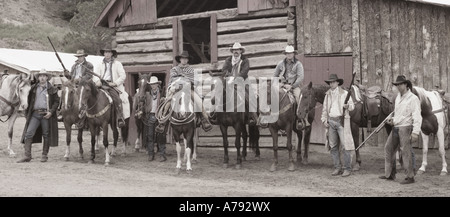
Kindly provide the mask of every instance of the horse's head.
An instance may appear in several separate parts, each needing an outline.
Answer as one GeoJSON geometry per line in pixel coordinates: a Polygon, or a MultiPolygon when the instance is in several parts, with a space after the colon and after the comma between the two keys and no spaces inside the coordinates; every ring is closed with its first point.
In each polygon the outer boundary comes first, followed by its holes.
{"type": "Polygon", "coordinates": [[[79,95],[79,91],[76,87],[75,83],[70,81],[67,81],[62,84],[61,103],[61,109],[62,111],[66,111],[76,107],[76,102],[79,101],[78,97],[79,95]]]}
{"type": "Polygon", "coordinates": [[[79,104],[80,116],[84,112],[86,112],[86,108],[88,105],[88,100],[92,98],[93,99],[95,99],[99,91],[92,79],[82,79],[79,84],[78,90],[80,94],[79,99],[79,104]]]}
{"type": "MultiPolygon", "coordinates": [[[[31,82],[28,75],[22,73],[18,76],[16,89],[15,94],[16,96],[19,100],[19,111],[22,110],[26,110],[28,107],[28,98],[29,92],[31,88],[31,82]]],[[[12,83],[10,87],[14,87],[12,83]]],[[[14,100],[12,99],[12,101],[16,101],[14,100]]]]}
{"type": "Polygon", "coordinates": [[[192,115],[194,110],[193,105],[193,103],[191,99],[190,92],[184,91],[180,91],[176,93],[172,99],[172,106],[173,110],[172,117],[176,119],[177,120],[182,120],[187,118],[192,115]]]}
{"type": "Polygon", "coordinates": [[[136,115],[139,119],[145,109],[146,99],[146,92],[150,91],[150,85],[148,84],[149,78],[150,76],[147,74],[141,74],[140,72],[139,77],[138,88],[138,92],[136,98],[137,102],[136,111],[136,115]]]}
{"type": "Polygon", "coordinates": [[[315,109],[315,106],[317,101],[312,84],[312,82],[309,83],[309,84],[301,89],[301,94],[299,106],[298,113],[300,119],[303,120],[306,118],[309,112],[315,109]]]}

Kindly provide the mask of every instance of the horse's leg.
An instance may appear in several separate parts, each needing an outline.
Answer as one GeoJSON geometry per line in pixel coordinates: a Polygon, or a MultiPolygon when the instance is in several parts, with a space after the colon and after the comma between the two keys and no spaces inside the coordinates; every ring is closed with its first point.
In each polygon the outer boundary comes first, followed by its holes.
{"type": "MultiPolygon", "coordinates": [[[[355,149],[358,145],[359,141],[359,125],[355,123],[352,122],[351,125],[351,130],[354,143],[355,147],[355,149]]],[[[352,170],[354,171],[358,171],[360,170],[361,162],[361,157],[359,151],[360,150],[356,150],[355,153],[356,157],[355,164],[352,170]]]]}
{"type": "MultiPolygon", "coordinates": [[[[297,164],[303,163],[302,150],[301,151],[302,145],[301,147],[303,136],[303,131],[301,130],[297,130],[297,150],[296,148],[297,156],[297,164]]],[[[304,144],[306,145],[306,138],[304,144]]],[[[306,134],[306,129],[305,132],[306,134]]],[[[305,149],[306,151],[306,148],[305,149]]]]}
{"type": "Polygon", "coordinates": [[[10,118],[8,122],[8,140],[9,138],[8,145],[7,149],[9,153],[10,158],[11,157],[15,157],[16,155],[12,149],[11,146],[12,146],[13,130],[14,124],[17,118],[17,112],[13,112],[13,113],[10,118]]]}
{"type": "Polygon", "coordinates": [[[93,126],[88,127],[90,128],[91,138],[91,158],[88,163],[94,163],[94,161],[96,153],[95,149],[96,141],[97,130],[95,130],[97,129],[93,126]]]}
{"type": "Polygon", "coordinates": [[[77,142],[78,140],[79,148],[79,152],[81,159],[84,159],[83,153],[84,155],[84,153],[82,145],[83,137],[82,139],[83,133],[83,129],[78,129],[77,142]]]}
{"type": "Polygon", "coordinates": [[[260,134],[258,126],[249,126],[249,142],[252,149],[253,150],[255,151],[255,160],[259,161],[260,159],[260,155],[259,142],[260,134]]]}
{"type": "Polygon", "coordinates": [[[422,174],[426,172],[427,160],[427,156],[429,140],[429,136],[424,134],[421,132],[423,144],[422,151],[423,149],[423,158],[421,166],[417,172],[417,174],[422,174]]]}
{"type": "Polygon", "coordinates": [[[236,169],[241,169],[242,163],[241,146],[241,142],[242,130],[242,125],[240,124],[236,124],[235,129],[235,134],[236,132],[235,139],[235,144],[237,152],[237,154],[236,169]]]}
{"type": "Polygon", "coordinates": [[[111,124],[111,128],[113,133],[113,145],[111,153],[111,156],[116,156],[117,143],[118,143],[119,132],[117,128],[112,125],[111,124]]]}
{"type": "Polygon", "coordinates": [[[66,149],[64,157],[66,161],[69,161],[70,153],[71,134],[72,132],[71,128],[71,124],[64,122],[64,125],[66,133],[66,149]]]}
{"type": "MultiPolygon", "coordinates": [[[[312,128],[311,125],[305,128],[304,139],[303,138],[304,150],[302,164],[306,165],[308,164],[309,152],[309,148],[311,133],[312,128]]],[[[300,139],[299,144],[301,141],[300,139]]]]}
{"type": "MultiPolygon", "coordinates": [[[[186,148],[186,150],[185,151],[187,156],[186,169],[186,170],[189,175],[192,171],[191,162],[191,153],[194,148],[193,146],[194,146],[193,142],[194,132],[190,132],[186,137],[188,137],[184,140],[186,148]]],[[[195,130],[195,126],[193,126],[194,128],[195,130]]],[[[190,129],[187,130],[190,131],[190,129]]]]}
{"type": "Polygon", "coordinates": [[[437,135],[439,143],[439,150],[440,156],[442,160],[442,169],[440,175],[447,175],[447,165],[445,157],[445,146],[444,142],[445,138],[444,136],[443,127],[439,127],[438,130],[437,135]]]}
{"type": "Polygon", "coordinates": [[[292,135],[292,127],[294,125],[291,125],[291,127],[288,128],[287,133],[287,147],[289,155],[289,162],[288,171],[295,171],[295,167],[293,155],[292,135]]]}
{"type": "MultiPolygon", "coordinates": [[[[105,166],[108,166],[110,162],[110,155],[108,147],[109,146],[108,139],[108,122],[107,124],[105,120],[105,123],[103,125],[103,144],[105,148],[105,166]]],[[[114,145],[113,147],[113,153],[114,151],[114,145]]],[[[113,127],[112,129],[114,129],[113,127]]]]}
{"type": "Polygon", "coordinates": [[[193,142],[193,153],[191,161],[194,164],[198,163],[197,162],[197,145],[199,141],[199,131],[195,127],[193,142]]]}
{"type": "Polygon", "coordinates": [[[95,152],[98,153],[100,152],[99,144],[100,136],[100,127],[97,127],[95,131],[95,135],[97,135],[95,143],[95,152]]]}
{"type": "Polygon", "coordinates": [[[128,141],[128,131],[127,133],[128,127],[127,128],[128,124],[128,120],[125,120],[125,127],[121,128],[120,129],[121,136],[123,145],[123,153],[120,155],[125,156],[126,154],[126,148],[128,141]]]}
{"type": "Polygon", "coordinates": [[[242,159],[244,161],[246,161],[247,152],[247,148],[248,134],[245,124],[242,128],[242,136],[243,142],[242,159]]]}
{"type": "Polygon", "coordinates": [[[177,157],[177,161],[176,170],[177,174],[179,174],[181,170],[182,163],[181,156],[181,150],[180,139],[180,135],[174,130],[172,130],[173,136],[173,141],[175,141],[176,145],[177,157]]]}
{"type": "MultiPolygon", "coordinates": [[[[141,141],[142,129],[139,128],[141,127],[137,127],[137,137],[135,143],[135,152],[139,152],[141,145],[141,141]]],[[[138,121],[140,120],[135,120],[138,121]]]]}
{"type": "Polygon", "coordinates": [[[273,172],[277,170],[278,160],[278,153],[277,155],[278,147],[278,131],[274,129],[271,127],[269,127],[269,129],[271,133],[273,141],[273,145],[274,157],[273,162],[270,168],[270,171],[273,172]]]}
{"type": "Polygon", "coordinates": [[[228,126],[220,125],[220,129],[222,134],[223,140],[224,151],[224,155],[223,168],[227,168],[228,166],[229,159],[228,156],[228,148],[227,131],[228,126]]]}

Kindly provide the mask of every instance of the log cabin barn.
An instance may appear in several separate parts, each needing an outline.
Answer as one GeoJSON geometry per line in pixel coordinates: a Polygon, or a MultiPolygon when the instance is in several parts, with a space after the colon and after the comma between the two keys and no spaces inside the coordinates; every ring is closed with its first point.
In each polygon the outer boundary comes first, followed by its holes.
{"type": "MultiPolygon", "coordinates": [[[[175,63],[174,56],[186,49],[194,59],[190,62],[193,67],[203,70],[205,79],[207,71],[220,71],[226,57],[230,56],[229,47],[235,42],[239,42],[246,47],[246,55],[250,61],[250,75],[256,77],[271,77],[277,62],[284,58],[282,52],[288,44],[293,45],[299,52],[298,57],[303,64],[305,72],[304,84],[313,83],[322,84],[332,72],[345,79],[344,86],[349,86],[352,72],[356,71],[356,79],[366,86],[380,85],[384,90],[392,90],[391,82],[402,73],[412,80],[415,85],[430,89],[443,89],[449,92],[448,81],[450,70],[450,5],[429,3],[417,0],[225,0],[111,0],[99,16],[94,25],[116,29],[115,42],[119,55],[118,60],[122,62],[127,73],[126,89],[130,95],[134,95],[137,83],[138,73],[151,73],[167,84],[170,69],[175,63]]],[[[318,107],[311,137],[311,143],[324,143],[324,129],[320,122],[321,105],[318,107]]],[[[375,145],[383,145],[387,135],[383,132],[371,141],[375,145]]],[[[220,135],[219,130],[213,130],[210,134],[220,135]]],[[[217,144],[221,144],[221,140],[217,138],[217,144]]]]}

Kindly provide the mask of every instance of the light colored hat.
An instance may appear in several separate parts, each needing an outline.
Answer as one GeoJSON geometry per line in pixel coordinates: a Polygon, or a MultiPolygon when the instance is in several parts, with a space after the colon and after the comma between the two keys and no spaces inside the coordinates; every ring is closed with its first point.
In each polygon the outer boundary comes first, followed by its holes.
{"type": "Polygon", "coordinates": [[[151,84],[157,84],[155,83],[161,84],[161,80],[160,82],[156,76],[151,76],[150,81],[146,83],[151,84]]]}
{"type": "Polygon", "coordinates": [[[231,48],[230,47],[230,52],[231,52],[236,49],[241,49],[243,54],[244,52],[245,54],[245,47],[242,46],[239,42],[235,42],[231,48]]]}
{"type": "Polygon", "coordinates": [[[83,49],[79,49],[81,50],[77,50],[76,54],[74,56],[78,57],[82,56],[86,56],[85,57],[89,55],[85,53],[83,49]]]}
{"type": "Polygon", "coordinates": [[[298,54],[298,53],[294,48],[293,46],[289,45],[285,48],[285,51],[283,51],[283,54],[290,53],[294,53],[298,54]]]}
{"type": "Polygon", "coordinates": [[[42,69],[37,73],[34,75],[37,77],[40,75],[44,75],[51,76],[52,74],[48,72],[44,69],[42,69]]]}

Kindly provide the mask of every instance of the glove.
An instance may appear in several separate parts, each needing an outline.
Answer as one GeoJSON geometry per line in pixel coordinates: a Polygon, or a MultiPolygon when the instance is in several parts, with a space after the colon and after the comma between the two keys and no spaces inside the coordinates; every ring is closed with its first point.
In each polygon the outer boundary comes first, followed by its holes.
{"type": "Polygon", "coordinates": [[[414,133],[412,133],[410,139],[412,144],[413,143],[414,143],[418,141],[418,139],[419,135],[414,133]]]}

